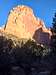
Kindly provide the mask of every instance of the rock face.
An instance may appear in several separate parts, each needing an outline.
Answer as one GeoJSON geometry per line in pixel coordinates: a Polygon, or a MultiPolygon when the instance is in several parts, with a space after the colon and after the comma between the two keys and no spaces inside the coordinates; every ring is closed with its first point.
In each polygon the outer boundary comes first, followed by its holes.
{"type": "Polygon", "coordinates": [[[2,31],[9,34],[12,34],[20,38],[28,38],[26,39],[33,38],[35,40],[37,40],[35,41],[41,43],[45,44],[45,43],[49,44],[49,42],[51,35],[51,31],[46,28],[43,21],[42,21],[38,18],[35,17],[33,13],[32,9],[26,6],[22,5],[23,6],[18,6],[12,9],[9,14],[7,22],[3,30],[2,28],[2,31]]]}

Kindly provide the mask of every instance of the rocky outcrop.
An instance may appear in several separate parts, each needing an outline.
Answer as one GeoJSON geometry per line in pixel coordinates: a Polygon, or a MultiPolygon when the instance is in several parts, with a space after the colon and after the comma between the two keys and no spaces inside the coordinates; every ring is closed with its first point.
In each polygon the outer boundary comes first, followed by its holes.
{"type": "Polygon", "coordinates": [[[20,38],[26,38],[29,39],[29,38],[34,39],[36,41],[40,43],[42,43],[42,40],[44,40],[44,43],[45,43],[45,40],[46,40],[44,35],[46,35],[46,34],[42,34],[42,33],[47,33],[48,34],[48,36],[46,36],[48,38],[47,41],[49,41],[51,35],[51,31],[46,28],[43,21],[38,18],[37,18],[34,16],[33,10],[29,7],[23,5],[22,6],[18,6],[14,8],[10,11],[7,22],[5,26],[4,29],[2,29],[2,31],[9,34],[12,34],[20,38]],[[37,30],[37,34],[35,34],[37,30]],[[40,38],[40,37],[44,37],[44,38],[40,38]],[[40,29],[42,29],[40,30],[40,29]],[[42,39],[40,40],[40,39],[42,39]],[[45,39],[45,40],[44,39],[45,39]],[[39,40],[39,41],[38,41],[39,40]],[[40,41],[40,42],[39,41],[40,41]]]}

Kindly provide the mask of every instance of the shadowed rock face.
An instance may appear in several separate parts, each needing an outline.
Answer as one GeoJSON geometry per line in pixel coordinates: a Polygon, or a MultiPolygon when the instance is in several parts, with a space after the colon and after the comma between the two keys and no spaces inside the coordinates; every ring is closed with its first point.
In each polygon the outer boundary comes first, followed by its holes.
{"type": "Polygon", "coordinates": [[[43,21],[41,21],[40,19],[35,17],[31,8],[28,7],[23,5],[22,6],[18,6],[14,8],[10,11],[6,25],[5,25],[4,29],[2,29],[2,31],[9,34],[12,34],[20,38],[27,38],[28,39],[30,38],[34,39],[36,42],[43,43],[42,41],[43,39],[44,43],[48,43],[51,36],[51,31],[46,28],[44,24],[43,21]],[[47,40],[48,42],[45,42],[47,40]],[[49,35],[47,36],[47,34],[49,35]],[[40,30],[40,29],[42,29],[40,30]],[[43,37],[41,38],[41,37],[43,37]],[[49,38],[47,39],[47,38],[49,38]],[[42,39],[40,40],[40,39],[42,39]],[[46,38],[46,39],[45,39],[46,38]]]}

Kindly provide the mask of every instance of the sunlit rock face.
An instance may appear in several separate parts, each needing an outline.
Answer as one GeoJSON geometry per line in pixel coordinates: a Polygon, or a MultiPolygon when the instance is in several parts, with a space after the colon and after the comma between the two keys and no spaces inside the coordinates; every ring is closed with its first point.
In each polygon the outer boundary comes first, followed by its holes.
{"type": "Polygon", "coordinates": [[[37,20],[33,13],[32,9],[26,6],[18,6],[14,8],[10,11],[10,12],[6,26],[5,31],[9,33],[17,36],[21,38],[31,38],[33,35],[36,29],[40,28],[41,27],[42,27],[41,21],[38,19],[37,20]]]}
{"type": "MultiPolygon", "coordinates": [[[[30,7],[22,5],[20,6],[18,6],[12,9],[9,14],[8,19],[3,31],[9,34],[12,34],[20,38],[27,38],[27,39],[31,38],[35,40],[37,42],[42,43],[42,40],[46,41],[45,40],[45,36],[44,35],[48,34],[48,36],[46,36],[48,39],[49,40],[51,35],[51,31],[46,28],[43,21],[38,18],[35,17],[33,11],[30,7]],[[47,33],[45,34],[42,33],[47,33]],[[40,31],[40,29],[41,29],[41,30],[40,31]],[[37,33],[36,34],[36,32],[37,32],[37,33]],[[43,38],[40,38],[41,37],[43,38]],[[41,39],[41,40],[40,41],[40,39],[41,39]]],[[[44,43],[45,43],[45,42],[44,41],[44,43]]]]}

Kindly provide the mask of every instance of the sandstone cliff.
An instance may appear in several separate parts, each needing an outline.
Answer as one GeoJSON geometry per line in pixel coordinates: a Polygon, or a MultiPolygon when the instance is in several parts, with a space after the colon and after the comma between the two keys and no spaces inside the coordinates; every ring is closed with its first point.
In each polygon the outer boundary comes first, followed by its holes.
{"type": "MultiPolygon", "coordinates": [[[[48,33],[49,34],[48,37],[49,39],[51,35],[51,31],[46,28],[43,21],[38,18],[35,17],[33,11],[30,7],[22,5],[20,6],[15,7],[10,11],[7,22],[4,28],[0,30],[2,31],[2,32],[14,35],[20,38],[28,38],[26,39],[33,38],[35,36],[35,32],[40,29],[42,30],[38,32],[41,32],[48,33]]],[[[37,33],[36,38],[34,38],[35,40],[40,38],[37,37],[39,36],[40,37],[39,33],[38,35],[37,33]]],[[[42,33],[40,33],[40,34],[41,34],[42,33]]]]}

